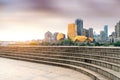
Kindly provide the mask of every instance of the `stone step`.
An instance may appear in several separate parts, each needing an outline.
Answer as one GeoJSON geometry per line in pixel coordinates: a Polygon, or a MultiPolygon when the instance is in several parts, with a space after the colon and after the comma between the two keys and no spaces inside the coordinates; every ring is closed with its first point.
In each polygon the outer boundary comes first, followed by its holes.
{"type": "MultiPolygon", "coordinates": [[[[109,57],[120,58],[120,55],[114,54],[104,54],[103,56],[103,53],[98,53],[100,54],[96,53],[90,53],[92,54],[88,53],[79,53],[67,52],[63,52],[59,51],[61,52],[51,51],[24,51],[26,52],[18,51],[13,51],[7,50],[9,51],[3,51],[3,53],[17,53],[15,52],[22,53],[52,53],[53,54],[54,53],[59,54],[63,54],[61,53],[66,54],[71,55],[69,54],[73,55],[77,55],[82,54],[87,55],[91,55],[105,57],[109,57]]],[[[2,51],[1,50],[1,52],[2,52],[2,51]]]]}
{"type": "MultiPolygon", "coordinates": [[[[72,53],[71,54],[66,52],[53,52],[53,53],[50,52],[41,52],[40,54],[57,54],[57,55],[79,56],[79,57],[84,57],[85,58],[99,59],[99,60],[108,61],[109,62],[120,64],[120,58],[117,58],[117,57],[110,57],[110,56],[92,55],[92,54],[85,54],[85,53],[72,53]],[[72,54],[72,55],[71,55],[72,54]]],[[[37,53],[38,54],[38,53],[37,53]]]]}
{"type": "Polygon", "coordinates": [[[48,57],[59,58],[72,60],[81,61],[88,63],[94,64],[97,65],[111,69],[116,71],[120,72],[120,64],[117,64],[113,63],[100,60],[88,58],[81,57],[67,56],[63,55],[65,56],[61,55],[55,55],[41,54],[36,54],[32,53],[34,54],[26,54],[24,55],[35,56],[41,56],[46,57],[47,56],[48,57]]]}
{"type": "Polygon", "coordinates": [[[116,54],[112,53],[103,53],[105,52],[101,53],[94,53],[96,52],[91,53],[81,52],[67,52],[59,51],[61,52],[55,51],[45,51],[41,50],[43,51],[32,51],[30,52],[37,53],[46,52],[50,52],[61,53],[59,52],[65,53],[69,53],[78,54],[82,53],[87,54],[98,55],[103,56],[116,57],[120,58],[120,52],[116,54]]]}
{"type": "MultiPolygon", "coordinates": [[[[25,55],[36,57],[42,56],[43,57],[47,57],[60,58],[64,59],[75,60],[84,62],[93,64],[97,65],[111,69],[116,71],[120,72],[120,65],[118,64],[108,62],[95,59],[88,58],[80,57],[73,56],[69,56],[63,55],[65,56],[61,55],[57,55],[55,54],[53,55],[49,54],[51,55],[45,54],[40,54],[36,53],[38,54],[33,53],[30,53],[26,54],[22,54],[22,55],[25,55]]],[[[10,53],[12,54],[7,54],[10,55],[14,55],[12,56],[17,55],[21,55],[21,54],[15,53],[10,53]]],[[[6,54],[7,55],[6,53],[3,54],[5,55],[6,54]]]]}
{"type": "MultiPolygon", "coordinates": [[[[22,54],[23,55],[35,57],[40,57],[38,56],[44,57],[48,57],[59,58],[64,59],[73,60],[80,61],[93,64],[97,65],[111,69],[115,71],[116,71],[120,72],[120,65],[118,64],[108,62],[94,59],[81,57],[75,56],[70,56],[62,55],[58,55],[54,54],[53,56],[53,54],[49,54],[48,56],[48,54],[34,53],[26,53],[22,54]]],[[[10,56],[19,55],[17,56],[21,55],[21,53],[10,53],[12,54],[7,53],[9,54],[5,53],[2,55],[12,55],[10,56]]]]}
{"type": "Polygon", "coordinates": [[[105,56],[118,57],[120,57],[120,48],[104,48],[106,49],[99,47],[100,48],[93,47],[89,48],[91,47],[6,47],[8,48],[4,48],[3,51],[12,51],[15,52],[13,51],[17,52],[16,51],[20,52],[18,51],[23,52],[21,51],[26,52],[36,52],[45,51],[49,51],[64,52],[72,52],[83,53],[88,54],[99,55],[103,56],[101,55],[105,56]]]}
{"type": "MultiPolygon", "coordinates": [[[[63,55],[67,56],[65,55],[70,56],[77,56],[86,58],[97,59],[110,62],[113,63],[115,63],[120,64],[120,58],[107,56],[95,55],[82,53],[76,53],[62,52],[56,52],[52,51],[54,52],[48,51],[43,51],[39,54],[52,54],[63,55]]],[[[24,53],[24,54],[28,53],[31,54],[28,52],[14,52],[17,53],[24,53]]],[[[10,53],[14,53],[12,52],[7,52],[10,53]]],[[[34,53],[34,54],[38,54],[39,55],[38,53],[34,53]]]]}

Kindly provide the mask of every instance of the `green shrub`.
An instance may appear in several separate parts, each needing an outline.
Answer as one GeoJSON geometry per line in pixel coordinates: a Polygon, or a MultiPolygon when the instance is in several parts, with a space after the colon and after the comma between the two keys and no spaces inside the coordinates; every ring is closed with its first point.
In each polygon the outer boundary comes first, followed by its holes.
{"type": "Polygon", "coordinates": [[[120,46],[120,41],[119,41],[115,43],[114,42],[114,46],[120,46]]]}

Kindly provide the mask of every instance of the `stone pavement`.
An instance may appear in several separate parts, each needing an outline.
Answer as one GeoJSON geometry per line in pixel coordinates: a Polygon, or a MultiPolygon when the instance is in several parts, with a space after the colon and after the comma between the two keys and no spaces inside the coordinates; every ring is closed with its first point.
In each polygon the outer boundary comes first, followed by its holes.
{"type": "Polygon", "coordinates": [[[34,63],[22,61],[9,59],[4,58],[0,58],[0,80],[92,80],[91,78],[83,74],[73,70],[65,68],[48,65],[35,63],[34,63]]]}

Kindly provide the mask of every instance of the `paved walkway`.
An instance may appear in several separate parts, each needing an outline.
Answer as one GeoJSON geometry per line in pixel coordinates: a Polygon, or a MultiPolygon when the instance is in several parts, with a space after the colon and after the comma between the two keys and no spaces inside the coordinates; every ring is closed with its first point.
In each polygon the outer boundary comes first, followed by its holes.
{"type": "Polygon", "coordinates": [[[54,66],[41,64],[28,62],[15,60],[3,58],[0,58],[0,80],[92,80],[91,78],[83,74],[70,69],[63,68],[59,67],[56,67],[54,66]]]}

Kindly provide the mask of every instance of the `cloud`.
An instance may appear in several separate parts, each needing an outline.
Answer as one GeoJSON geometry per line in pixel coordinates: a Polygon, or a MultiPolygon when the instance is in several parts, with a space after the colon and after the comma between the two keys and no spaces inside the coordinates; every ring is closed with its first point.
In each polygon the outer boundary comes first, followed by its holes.
{"type": "Polygon", "coordinates": [[[110,17],[119,16],[120,12],[120,8],[119,10],[120,5],[120,1],[118,0],[1,0],[1,2],[0,3],[4,5],[5,12],[6,11],[18,11],[22,10],[22,11],[26,10],[37,11],[44,11],[59,15],[64,15],[70,17],[78,17],[82,16],[95,17],[110,17]]]}
{"type": "MultiPolygon", "coordinates": [[[[104,24],[108,24],[110,28],[109,28],[111,33],[114,29],[114,26],[116,23],[120,18],[120,0],[0,0],[0,7],[3,9],[0,9],[0,32],[3,31],[3,33],[6,29],[11,30],[11,27],[15,28],[16,31],[19,31],[19,28],[26,29],[26,30],[30,27],[34,28],[36,30],[30,29],[34,31],[35,33],[37,28],[38,32],[39,32],[40,29],[43,32],[48,31],[46,30],[51,30],[52,32],[57,31],[63,32],[67,32],[67,24],[73,22],[77,18],[82,18],[84,21],[84,28],[87,28],[92,27],[98,32],[103,29],[104,24]],[[15,27],[17,26],[18,28],[15,27]]],[[[45,33],[41,33],[43,34],[45,33]]]]}

